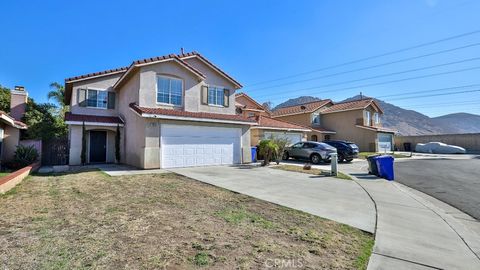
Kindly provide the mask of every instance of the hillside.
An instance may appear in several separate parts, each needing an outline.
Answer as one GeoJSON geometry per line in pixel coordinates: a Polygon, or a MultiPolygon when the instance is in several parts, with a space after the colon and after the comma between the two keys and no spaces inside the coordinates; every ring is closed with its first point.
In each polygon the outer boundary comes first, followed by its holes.
{"type": "MultiPolygon", "coordinates": [[[[383,126],[393,129],[398,130],[400,135],[419,135],[436,134],[459,133],[469,133],[480,132],[480,115],[477,115],[465,113],[458,113],[432,118],[413,110],[408,110],[377,99],[376,100],[384,111],[384,114],[382,120],[383,126]]],[[[275,107],[278,108],[300,104],[312,101],[319,100],[319,98],[308,96],[303,96],[295,99],[290,99],[283,103],[282,103],[275,107]]],[[[359,99],[361,96],[355,96],[342,101],[349,101],[359,99]]]]}

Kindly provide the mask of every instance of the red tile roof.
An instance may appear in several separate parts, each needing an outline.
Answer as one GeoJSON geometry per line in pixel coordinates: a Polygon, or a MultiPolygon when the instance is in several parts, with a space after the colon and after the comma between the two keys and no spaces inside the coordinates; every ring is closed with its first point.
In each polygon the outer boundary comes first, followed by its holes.
{"type": "Polygon", "coordinates": [[[123,73],[127,71],[128,67],[123,67],[119,68],[111,69],[107,70],[81,75],[68,78],[64,79],[67,84],[68,82],[82,79],[87,79],[87,78],[99,76],[104,75],[109,75],[115,73],[123,73]]]}
{"type": "Polygon", "coordinates": [[[114,116],[107,116],[89,115],[73,114],[69,112],[68,111],[65,115],[65,121],[84,122],[106,123],[113,124],[124,124],[124,123],[121,118],[114,116]]]}
{"type": "Polygon", "coordinates": [[[379,106],[374,100],[375,99],[361,99],[363,100],[358,100],[346,102],[337,103],[321,112],[323,113],[322,114],[338,112],[352,110],[364,109],[370,105],[372,104],[381,112],[382,112],[381,108],[379,106]]]}
{"type": "Polygon", "coordinates": [[[230,121],[243,122],[251,124],[256,123],[254,119],[250,119],[239,115],[219,114],[215,113],[195,112],[191,112],[179,110],[171,109],[157,108],[153,108],[141,107],[134,103],[131,103],[130,106],[134,111],[141,115],[146,114],[159,115],[181,117],[190,118],[220,120],[230,121]]]}
{"type": "Polygon", "coordinates": [[[356,125],[356,127],[370,130],[379,132],[392,133],[396,133],[399,131],[391,129],[382,127],[367,126],[361,125],[356,125]]]}
{"type": "Polygon", "coordinates": [[[239,93],[235,94],[235,101],[244,108],[253,109],[262,110],[266,111],[266,109],[260,104],[252,98],[246,94],[244,93],[239,93]],[[239,98],[241,97],[245,97],[248,100],[252,102],[256,107],[247,106],[250,104],[246,104],[239,102],[239,98]]]}
{"type": "Polygon", "coordinates": [[[310,128],[306,127],[296,124],[285,121],[283,121],[265,116],[259,116],[258,121],[258,128],[266,127],[267,128],[277,128],[283,130],[295,130],[310,131],[310,128]]]}
{"type": "Polygon", "coordinates": [[[322,133],[329,133],[334,134],[337,132],[329,130],[319,127],[313,127],[311,128],[314,132],[315,131],[322,133]]]}
{"type": "Polygon", "coordinates": [[[4,111],[0,111],[0,118],[7,124],[16,128],[21,129],[27,129],[27,125],[24,123],[15,119],[5,112],[4,111]]]}
{"type": "Polygon", "coordinates": [[[195,56],[199,58],[205,62],[217,71],[223,75],[232,82],[237,85],[238,88],[241,88],[242,86],[241,84],[222,70],[217,66],[204,57],[199,53],[195,51],[193,51],[191,52],[177,55],[181,58],[181,59],[186,58],[193,56],[195,56]]]}
{"type": "Polygon", "coordinates": [[[188,69],[195,73],[201,77],[206,78],[206,76],[200,72],[200,71],[181,59],[178,55],[172,54],[168,54],[170,55],[158,56],[160,57],[147,58],[133,61],[132,65],[139,65],[153,63],[159,61],[173,59],[178,61],[188,69]]]}
{"type": "Polygon", "coordinates": [[[309,113],[313,112],[326,105],[332,102],[330,99],[325,99],[327,100],[323,100],[306,103],[282,108],[273,111],[272,113],[272,117],[278,117],[288,115],[300,114],[305,113],[309,113]]]}

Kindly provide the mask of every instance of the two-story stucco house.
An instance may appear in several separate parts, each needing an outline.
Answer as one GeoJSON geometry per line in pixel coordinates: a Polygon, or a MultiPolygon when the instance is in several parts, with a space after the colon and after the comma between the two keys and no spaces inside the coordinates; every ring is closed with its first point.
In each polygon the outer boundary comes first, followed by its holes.
{"type": "Polygon", "coordinates": [[[130,66],[65,79],[66,102],[71,108],[65,117],[69,130],[70,151],[69,158],[69,165],[81,165],[82,138],[86,139],[86,163],[116,162],[116,131],[120,129],[120,162],[146,169],[245,163],[251,161],[250,146],[250,127],[258,124],[254,120],[236,114],[235,91],[241,88],[241,84],[197,52],[171,55],[134,61],[130,66]],[[84,124],[86,132],[82,132],[84,124]]]}
{"type": "Polygon", "coordinates": [[[378,104],[374,99],[369,98],[365,99],[357,100],[347,102],[335,103],[329,99],[312,102],[288,107],[281,108],[272,112],[272,118],[291,122],[310,127],[312,131],[308,133],[308,139],[312,141],[333,140],[346,140],[355,142],[359,147],[361,151],[388,151],[393,150],[393,140],[394,130],[383,128],[381,122],[382,110],[378,104]]]}

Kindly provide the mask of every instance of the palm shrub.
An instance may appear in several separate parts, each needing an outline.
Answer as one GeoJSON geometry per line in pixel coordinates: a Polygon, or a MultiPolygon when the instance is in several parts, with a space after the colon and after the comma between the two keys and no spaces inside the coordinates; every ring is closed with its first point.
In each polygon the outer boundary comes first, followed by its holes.
{"type": "Polygon", "coordinates": [[[278,165],[282,158],[286,147],[290,144],[290,140],[286,138],[276,137],[271,137],[271,139],[269,140],[273,141],[273,143],[277,145],[276,151],[275,151],[274,155],[274,159],[278,165]]]}
{"type": "Polygon", "coordinates": [[[37,149],[32,145],[26,146],[22,145],[18,145],[16,149],[14,155],[14,161],[15,165],[21,168],[32,164],[38,160],[39,156],[37,149]]]}
{"type": "Polygon", "coordinates": [[[260,141],[259,146],[259,153],[264,157],[264,161],[262,162],[262,166],[268,166],[270,162],[278,150],[278,146],[273,140],[267,139],[265,140],[260,141]]]}

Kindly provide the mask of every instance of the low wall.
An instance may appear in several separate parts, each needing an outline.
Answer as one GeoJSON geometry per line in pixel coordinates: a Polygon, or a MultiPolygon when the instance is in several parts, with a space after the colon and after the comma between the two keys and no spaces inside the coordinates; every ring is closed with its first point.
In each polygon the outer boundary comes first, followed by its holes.
{"type": "Polygon", "coordinates": [[[480,133],[471,133],[467,134],[453,134],[431,135],[405,136],[395,136],[395,144],[398,150],[404,150],[404,143],[411,143],[412,150],[414,150],[417,143],[438,142],[459,146],[465,148],[469,152],[480,152],[480,133]]]}
{"type": "Polygon", "coordinates": [[[40,167],[40,163],[38,162],[31,165],[25,167],[9,174],[0,178],[0,194],[3,194],[7,192],[13,188],[25,178],[33,171],[34,171],[40,167]]]}

